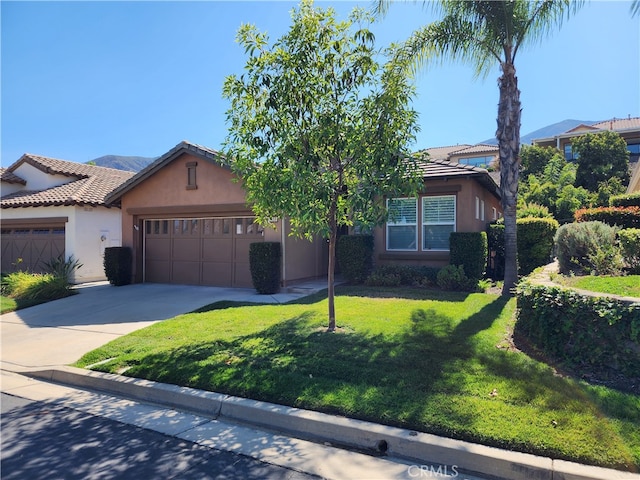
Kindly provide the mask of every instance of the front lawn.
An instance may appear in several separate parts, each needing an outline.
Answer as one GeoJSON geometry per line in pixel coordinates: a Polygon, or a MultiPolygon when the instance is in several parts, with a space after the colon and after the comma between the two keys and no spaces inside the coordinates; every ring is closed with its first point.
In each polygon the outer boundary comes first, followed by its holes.
{"type": "Polygon", "coordinates": [[[76,366],[85,367],[111,358],[94,369],[331,413],[517,450],[590,464],[636,470],[640,467],[640,397],[560,376],[548,366],[514,349],[509,339],[514,320],[515,300],[488,294],[465,294],[422,290],[342,287],[336,290],[337,333],[325,334],[327,301],[321,296],[286,305],[233,306],[228,304],[211,306],[212,310],[179,316],[120,338],[84,356],[76,366]]]}
{"type": "Polygon", "coordinates": [[[588,276],[562,277],[561,282],[563,285],[596,292],[613,294],[625,296],[640,297],[640,275],[631,275],[627,276],[588,276]]]}

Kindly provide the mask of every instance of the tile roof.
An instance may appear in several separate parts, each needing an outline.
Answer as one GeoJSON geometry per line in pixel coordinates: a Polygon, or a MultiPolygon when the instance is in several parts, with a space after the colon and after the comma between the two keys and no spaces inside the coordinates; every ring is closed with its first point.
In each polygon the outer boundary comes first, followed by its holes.
{"type": "Polygon", "coordinates": [[[29,154],[25,154],[15,163],[7,169],[11,174],[20,166],[26,163],[48,174],[66,176],[70,178],[69,182],[65,184],[38,191],[23,190],[1,197],[0,208],[12,208],[46,206],[80,205],[97,206],[110,206],[105,200],[106,196],[125,181],[132,177],[134,173],[125,171],[56,159],[29,154]]]}
{"type": "Polygon", "coordinates": [[[20,177],[11,172],[6,168],[0,166],[0,180],[7,183],[15,184],[19,184],[26,185],[26,181],[20,177]]]}
{"type": "Polygon", "coordinates": [[[596,123],[591,126],[597,129],[608,130],[615,130],[640,129],[640,117],[630,117],[625,119],[617,119],[615,118],[608,120],[596,123]]]}
{"type": "Polygon", "coordinates": [[[423,160],[419,161],[419,167],[425,180],[440,178],[465,177],[475,177],[482,185],[500,198],[499,185],[499,175],[493,176],[485,169],[475,166],[442,160],[433,159],[429,158],[428,160],[423,160]]]}
{"type": "Polygon", "coordinates": [[[464,148],[451,153],[451,155],[463,155],[467,154],[490,153],[495,153],[499,151],[499,147],[497,145],[481,144],[477,144],[469,147],[468,148],[464,148]]]}
{"type": "Polygon", "coordinates": [[[184,153],[189,153],[227,168],[223,162],[224,156],[218,151],[187,141],[182,141],[173,148],[113,190],[108,196],[106,200],[110,202],[117,200],[124,194],[155,173],[163,167],[184,153]]]}
{"type": "Polygon", "coordinates": [[[418,153],[428,153],[431,160],[447,160],[450,156],[452,154],[465,149],[473,146],[465,143],[453,146],[435,147],[424,149],[418,153]]]}

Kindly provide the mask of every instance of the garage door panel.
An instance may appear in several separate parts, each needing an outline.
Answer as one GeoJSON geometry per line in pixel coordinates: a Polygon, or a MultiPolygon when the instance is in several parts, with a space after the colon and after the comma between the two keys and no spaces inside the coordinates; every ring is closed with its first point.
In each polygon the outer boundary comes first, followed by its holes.
{"type": "Polygon", "coordinates": [[[19,270],[26,270],[37,273],[45,271],[45,263],[59,256],[64,256],[65,236],[65,228],[26,228],[22,227],[18,229],[2,229],[2,271],[7,272],[19,270]]]}
{"type": "Polygon", "coordinates": [[[147,260],[156,260],[165,261],[170,258],[171,254],[171,240],[168,238],[155,238],[151,237],[146,239],[146,256],[147,260]]]}
{"type": "Polygon", "coordinates": [[[172,248],[172,258],[179,261],[196,262],[200,262],[200,242],[198,238],[174,238],[172,248]]]}
{"type": "Polygon", "coordinates": [[[218,262],[231,262],[232,258],[233,240],[230,238],[204,238],[202,241],[202,257],[203,261],[218,262]]]}
{"type": "Polygon", "coordinates": [[[190,285],[196,285],[200,284],[200,262],[196,261],[191,262],[181,261],[172,261],[172,283],[190,285]]]}
{"type": "Polygon", "coordinates": [[[145,281],[156,283],[171,283],[171,262],[168,260],[151,260],[147,259],[146,266],[146,277],[145,281]]]}
{"type": "Polygon", "coordinates": [[[202,262],[202,285],[219,286],[232,286],[232,263],[230,262],[223,263],[207,262],[202,262]]]}
{"type": "Polygon", "coordinates": [[[250,218],[217,218],[183,219],[179,218],[167,220],[147,220],[145,227],[145,281],[166,283],[248,287],[252,286],[249,264],[249,249],[251,243],[263,240],[261,228],[250,218]]]}

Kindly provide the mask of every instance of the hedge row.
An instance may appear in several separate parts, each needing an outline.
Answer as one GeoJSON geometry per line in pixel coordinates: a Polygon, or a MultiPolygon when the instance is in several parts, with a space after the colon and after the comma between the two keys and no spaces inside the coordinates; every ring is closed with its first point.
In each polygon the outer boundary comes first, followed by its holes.
{"type": "Polygon", "coordinates": [[[625,375],[637,376],[640,363],[640,303],[631,304],[611,298],[593,297],[580,294],[573,290],[560,288],[535,285],[525,281],[520,283],[517,290],[518,306],[518,318],[515,329],[516,335],[521,335],[528,339],[535,347],[554,359],[575,367],[584,366],[606,369],[613,369],[625,375]]]}
{"type": "Polygon", "coordinates": [[[463,266],[465,275],[470,279],[476,281],[483,278],[486,270],[488,250],[487,236],[486,232],[452,232],[450,235],[450,264],[456,266],[463,266]]]}
{"type": "Polygon", "coordinates": [[[600,221],[612,226],[617,226],[621,228],[640,228],[640,207],[636,206],[630,206],[626,207],[604,207],[585,209],[580,209],[575,212],[575,222],[600,221]]]}
{"type": "Polygon", "coordinates": [[[609,203],[613,207],[628,207],[635,206],[640,207],[640,192],[638,193],[618,195],[610,197],[609,203]]]}

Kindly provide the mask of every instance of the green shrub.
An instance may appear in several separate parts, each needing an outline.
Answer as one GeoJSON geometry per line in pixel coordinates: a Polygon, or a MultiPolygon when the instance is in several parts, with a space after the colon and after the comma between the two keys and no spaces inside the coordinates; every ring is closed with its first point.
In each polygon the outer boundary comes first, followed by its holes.
{"type": "Polygon", "coordinates": [[[571,272],[584,273],[591,273],[598,270],[592,260],[597,258],[602,253],[611,252],[616,249],[616,229],[602,222],[593,221],[588,222],[565,224],[558,228],[554,239],[560,272],[566,274],[571,272]]]}
{"type": "Polygon", "coordinates": [[[272,294],[277,292],[280,287],[280,277],[281,267],[280,263],[281,257],[281,245],[277,242],[256,242],[250,244],[250,248],[249,252],[252,281],[255,289],[261,294],[272,294]]]}
{"type": "Polygon", "coordinates": [[[526,203],[521,206],[518,206],[517,211],[517,218],[527,218],[531,217],[538,218],[553,218],[552,214],[547,206],[530,202],[532,203],[526,203]]]}
{"type": "Polygon", "coordinates": [[[559,226],[558,222],[552,218],[521,218],[517,220],[517,244],[519,275],[527,275],[537,268],[547,264],[552,260],[555,234],[559,226]]]}
{"type": "Polygon", "coordinates": [[[486,232],[452,232],[450,235],[450,264],[464,266],[464,271],[469,279],[480,280],[484,275],[486,270],[488,249],[487,244],[487,236],[486,232]]]}
{"type": "Polygon", "coordinates": [[[624,260],[631,274],[640,274],[640,229],[625,229],[618,231],[618,237],[622,251],[624,260]]]}
{"type": "Polygon", "coordinates": [[[58,278],[64,279],[69,283],[72,279],[72,274],[84,265],[78,261],[80,260],[75,259],[71,255],[66,261],[61,253],[58,257],[52,259],[48,262],[44,263],[45,270],[58,278]]]}
{"type": "Polygon", "coordinates": [[[462,265],[449,265],[442,268],[437,275],[437,285],[444,290],[469,291],[475,290],[478,283],[478,279],[471,279],[466,276],[462,265]]]}
{"type": "Polygon", "coordinates": [[[341,273],[347,282],[354,284],[359,284],[363,283],[371,273],[373,261],[374,237],[371,235],[346,235],[340,237],[336,246],[336,254],[337,260],[341,273]]]}
{"type": "Polygon", "coordinates": [[[640,207],[640,192],[636,193],[610,196],[609,202],[610,206],[615,207],[629,207],[633,206],[640,207]]]}
{"type": "Polygon", "coordinates": [[[105,274],[110,284],[117,286],[121,286],[130,284],[132,279],[132,252],[130,248],[120,246],[118,247],[109,247],[105,248],[104,257],[104,266],[105,274]]]}
{"type": "Polygon", "coordinates": [[[16,300],[17,302],[26,301],[38,303],[53,300],[71,295],[71,287],[66,279],[61,277],[57,277],[50,273],[43,274],[18,271],[2,276],[2,294],[10,297],[16,300]]]}
{"type": "Polygon", "coordinates": [[[426,287],[435,285],[439,268],[414,265],[408,265],[388,264],[376,267],[364,283],[368,286],[421,286],[426,287]]]}
{"type": "Polygon", "coordinates": [[[640,228],[640,207],[634,206],[627,207],[603,207],[577,210],[575,213],[575,222],[599,221],[607,224],[611,226],[617,226],[621,228],[640,228]]]}
{"type": "Polygon", "coordinates": [[[488,257],[487,268],[487,276],[488,276],[495,280],[500,280],[504,279],[505,252],[504,243],[504,223],[490,223],[487,228],[488,257]]]}
{"type": "Polygon", "coordinates": [[[517,291],[518,316],[515,328],[515,336],[524,336],[535,346],[549,356],[573,366],[583,365],[593,367],[616,370],[623,374],[638,375],[638,366],[640,362],[640,303],[631,304],[611,298],[598,298],[579,294],[573,290],[533,285],[527,282],[520,282],[517,291]]]}

